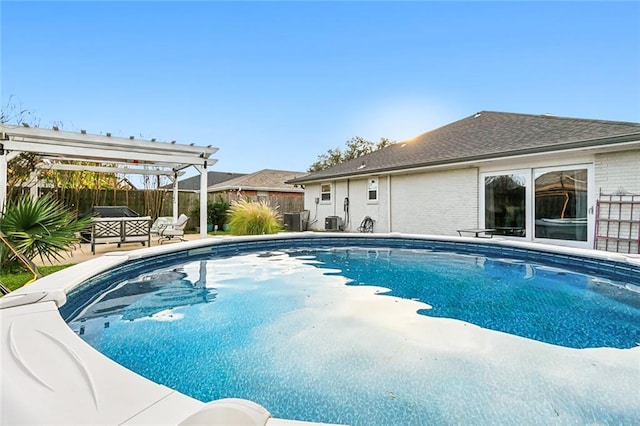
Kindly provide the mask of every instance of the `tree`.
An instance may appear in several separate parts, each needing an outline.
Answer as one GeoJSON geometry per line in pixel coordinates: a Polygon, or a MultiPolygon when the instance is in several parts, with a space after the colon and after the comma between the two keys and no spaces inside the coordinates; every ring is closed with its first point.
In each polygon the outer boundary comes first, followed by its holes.
{"type": "Polygon", "coordinates": [[[319,155],[317,161],[307,168],[309,172],[317,172],[347,161],[351,160],[378,150],[396,142],[385,137],[381,137],[379,142],[375,143],[358,136],[346,141],[346,149],[344,152],[339,148],[332,149],[328,150],[326,154],[319,155]]]}
{"type": "Polygon", "coordinates": [[[35,125],[40,121],[34,118],[29,110],[23,107],[22,104],[17,104],[13,95],[10,95],[7,101],[7,103],[0,108],[0,124],[12,122],[17,124],[26,123],[30,125],[35,125]]]}

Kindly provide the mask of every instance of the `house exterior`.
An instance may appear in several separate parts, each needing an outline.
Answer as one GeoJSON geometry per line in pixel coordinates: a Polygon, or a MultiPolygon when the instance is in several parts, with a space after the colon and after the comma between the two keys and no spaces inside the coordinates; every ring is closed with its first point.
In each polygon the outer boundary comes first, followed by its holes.
{"type": "Polygon", "coordinates": [[[307,174],[303,172],[289,171],[280,170],[264,169],[257,172],[240,176],[211,185],[207,188],[209,193],[224,194],[233,198],[237,196],[264,198],[271,197],[282,197],[303,198],[304,189],[298,185],[285,182],[307,174]]]}
{"type": "Polygon", "coordinates": [[[395,232],[415,234],[456,235],[460,229],[491,229],[491,233],[507,238],[589,248],[594,246],[596,202],[601,194],[640,193],[640,123],[635,123],[483,111],[471,116],[328,169],[290,180],[290,184],[304,185],[304,206],[310,213],[309,228],[315,230],[333,229],[337,218],[340,230],[356,233],[366,217],[373,219],[373,232],[395,232]]]}
{"type": "MultiPolygon", "coordinates": [[[[223,172],[211,171],[207,173],[207,187],[211,186],[246,175],[242,173],[223,172]]],[[[178,191],[189,192],[198,192],[200,189],[200,176],[194,176],[178,181],[178,191]]],[[[173,185],[167,185],[162,188],[171,189],[173,185]]]]}

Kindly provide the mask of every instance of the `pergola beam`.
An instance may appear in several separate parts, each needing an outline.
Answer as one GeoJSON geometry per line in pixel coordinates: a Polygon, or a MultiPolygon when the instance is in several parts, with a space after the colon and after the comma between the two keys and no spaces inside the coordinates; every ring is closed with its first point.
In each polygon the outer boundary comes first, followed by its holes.
{"type": "Polygon", "coordinates": [[[218,149],[210,146],[206,147],[178,144],[174,142],[170,143],[134,139],[72,132],[17,126],[3,126],[2,132],[10,135],[12,140],[41,140],[47,143],[55,142],[58,146],[74,146],[92,144],[97,144],[104,148],[114,147],[119,147],[127,149],[139,149],[145,152],[152,150],[172,151],[175,153],[199,156],[202,154],[207,157],[217,152],[218,149]]]}
{"type": "Polygon", "coordinates": [[[202,165],[206,163],[206,159],[198,157],[191,157],[173,152],[163,152],[160,150],[152,150],[146,153],[138,152],[132,150],[108,148],[102,148],[97,151],[94,147],[80,146],[61,146],[50,143],[45,144],[42,140],[37,142],[29,141],[9,141],[4,144],[5,150],[19,150],[23,152],[34,152],[46,155],[55,155],[65,159],[81,161],[84,159],[94,159],[101,162],[125,162],[133,164],[149,164],[167,166],[175,165],[176,163],[183,164],[195,164],[202,165]]]}
{"type": "Polygon", "coordinates": [[[143,169],[123,167],[117,167],[95,166],[85,165],[67,164],[53,163],[49,165],[40,163],[35,166],[39,169],[50,170],[77,171],[85,171],[101,173],[108,173],[131,174],[157,176],[167,176],[172,177],[176,175],[181,176],[186,172],[175,172],[172,170],[163,170],[143,169]]]}

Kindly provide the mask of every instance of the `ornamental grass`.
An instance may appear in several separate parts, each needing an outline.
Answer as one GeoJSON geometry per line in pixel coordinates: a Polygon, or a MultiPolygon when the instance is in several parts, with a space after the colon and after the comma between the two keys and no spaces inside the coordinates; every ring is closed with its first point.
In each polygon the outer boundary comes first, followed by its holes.
{"type": "Polygon", "coordinates": [[[279,232],[283,229],[280,216],[277,210],[266,202],[253,202],[245,200],[240,200],[233,203],[229,211],[228,223],[230,228],[229,231],[232,235],[254,235],[273,234],[279,232]]]}

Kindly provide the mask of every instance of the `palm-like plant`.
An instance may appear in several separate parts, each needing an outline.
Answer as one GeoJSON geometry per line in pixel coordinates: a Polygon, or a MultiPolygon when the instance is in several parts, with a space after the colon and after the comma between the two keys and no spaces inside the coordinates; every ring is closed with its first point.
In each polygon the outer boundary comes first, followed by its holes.
{"type": "MultiPolygon", "coordinates": [[[[91,217],[76,219],[72,213],[60,202],[47,195],[38,199],[27,197],[22,198],[15,203],[7,206],[6,210],[0,217],[0,230],[6,234],[14,247],[23,255],[31,260],[37,257],[51,262],[62,258],[61,253],[70,250],[72,246],[77,240],[76,234],[89,226],[91,217]]],[[[13,262],[16,258],[7,250],[1,250],[0,255],[0,264],[5,266],[13,262]]]]}
{"type": "Polygon", "coordinates": [[[276,233],[282,230],[282,226],[280,222],[280,216],[276,209],[264,202],[249,202],[245,200],[240,200],[233,203],[229,211],[229,217],[230,233],[234,235],[254,235],[271,234],[276,233]]]}

